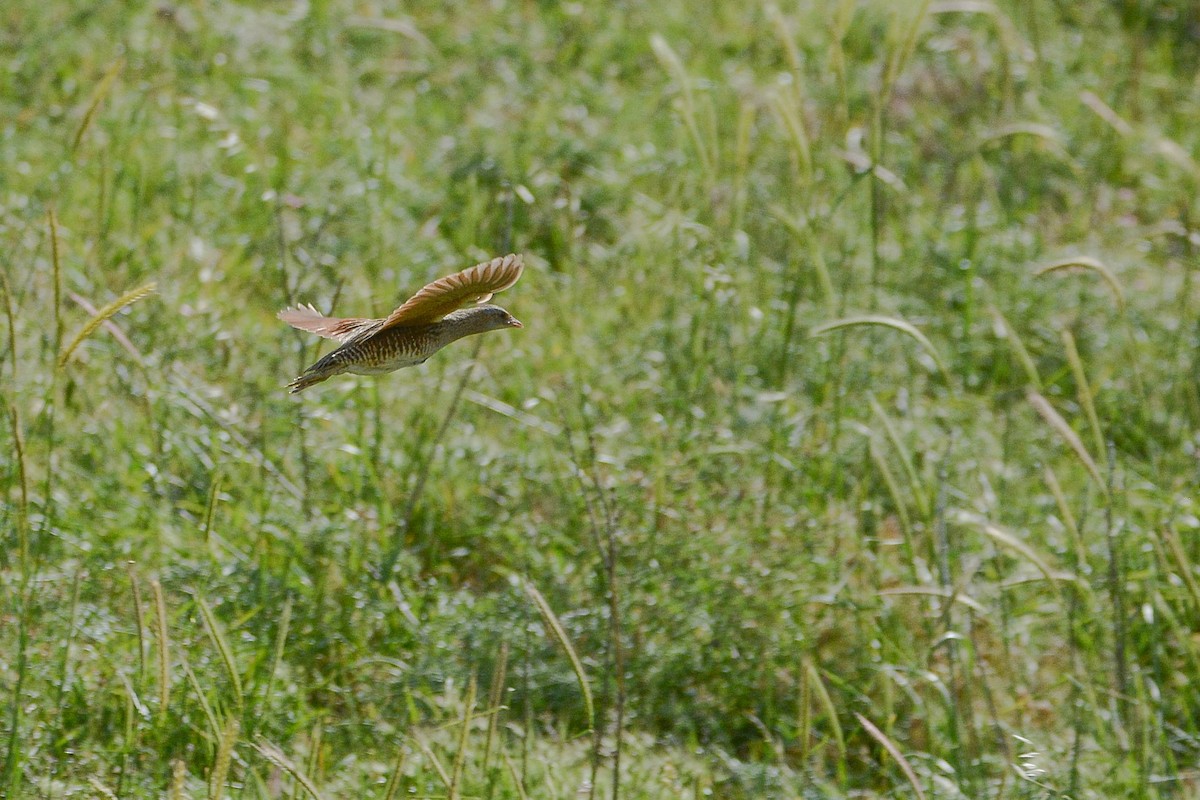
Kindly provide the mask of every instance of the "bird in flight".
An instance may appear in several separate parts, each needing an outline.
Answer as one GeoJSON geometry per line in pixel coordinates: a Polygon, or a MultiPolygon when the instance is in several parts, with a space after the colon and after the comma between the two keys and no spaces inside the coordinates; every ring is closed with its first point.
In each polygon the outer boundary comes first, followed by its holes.
{"type": "Polygon", "coordinates": [[[278,318],[294,327],[339,341],[341,345],[317,361],[287,386],[292,394],[339,374],[379,375],[422,363],[436,352],[452,342],[467,336],[504,328],[522,328],[522,324],[504,309],[486,302],[495,294],[515,284],[523,272],[522,255],[509,254],[431,282],[382,319],[324,317],[310,304],[279,311],[278,318]]]}

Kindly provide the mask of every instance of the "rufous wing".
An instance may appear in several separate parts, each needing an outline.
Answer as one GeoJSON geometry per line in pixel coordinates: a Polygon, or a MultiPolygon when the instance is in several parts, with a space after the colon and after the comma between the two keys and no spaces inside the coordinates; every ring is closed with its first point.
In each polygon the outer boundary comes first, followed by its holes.
{"type": "Polygon", "coordinates": [[[494,293],[507,289],[517,282],[523,271],[522,255],[510,254],[475,266],[437,280],[427,285],[398,307],[385,319],[378,330],[383,330],[394,327],[436,322],[451,312],[470,303],[483,303],[490,299],[494,293]]]}
{"type": "Polygon", "coordinates": [[[286,309],[277,313],[279,319],[296,328],[317,334],[323,337],[344,342],[356,335],[365,325],[379,321],[360,318],[336,318],[324,316],[310,304],[286,309]]]}

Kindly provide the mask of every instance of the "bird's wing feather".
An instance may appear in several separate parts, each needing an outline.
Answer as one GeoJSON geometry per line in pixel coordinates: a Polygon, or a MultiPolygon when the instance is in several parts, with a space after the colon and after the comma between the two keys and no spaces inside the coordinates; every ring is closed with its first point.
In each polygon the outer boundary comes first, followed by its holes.
{"type": "Polygon", "coordinates": [[[483,303],[490,299],[494,293],[508,288],[517,282],[523,271],[522,255],[510,254],[442,278],[428,284],[392,312],[373,333],[394,327],[436,322],[449,313],[469,303],[483,303]]]}
{"type": "Polygon", "coordinates": [[[323,337],[345,342],[354,337],[364,326],[379,320],[356,318],[334,318],[324,316],[310,304],[286,309],[278,313],[278,318],[296,328],[318,334],[323,337]]]}

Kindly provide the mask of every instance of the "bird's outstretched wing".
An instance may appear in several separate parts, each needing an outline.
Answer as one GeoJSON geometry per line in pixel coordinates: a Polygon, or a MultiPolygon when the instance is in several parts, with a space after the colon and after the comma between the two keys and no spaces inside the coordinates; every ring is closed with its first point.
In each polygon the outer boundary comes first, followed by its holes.
{"type": "Polygon", "coordinates": [[[318,334],[323,337],[333,339],[343,343],[352,338],[366,325],[380,321],[360,318],[335,318],[323,316],[310,304],[286,309],[277,313],[279,319],[296,328],[318,334]]]}
{"type": "Polygon", "coordinates": [[[425,286],[392,312],[373,333],[395,327],[431,323],[439,320],[449,313],[469,303],[483,303],[490,299],[494,293],[507,289],[517,282],[523,271],[522,255],[510,254],[439,279],[425,286]]]}

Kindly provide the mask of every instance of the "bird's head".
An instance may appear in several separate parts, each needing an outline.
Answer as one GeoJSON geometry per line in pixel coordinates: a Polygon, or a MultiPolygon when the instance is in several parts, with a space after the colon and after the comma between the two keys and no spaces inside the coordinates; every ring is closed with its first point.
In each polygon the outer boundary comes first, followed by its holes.
{"type": "Polygon", "coordinates": [[[454,312],[453,315],[462,315],[473,329],[480,332],[506,328],[522,328],[523,324],[502,307],[491,305],[480,305],[454,312]]]}

